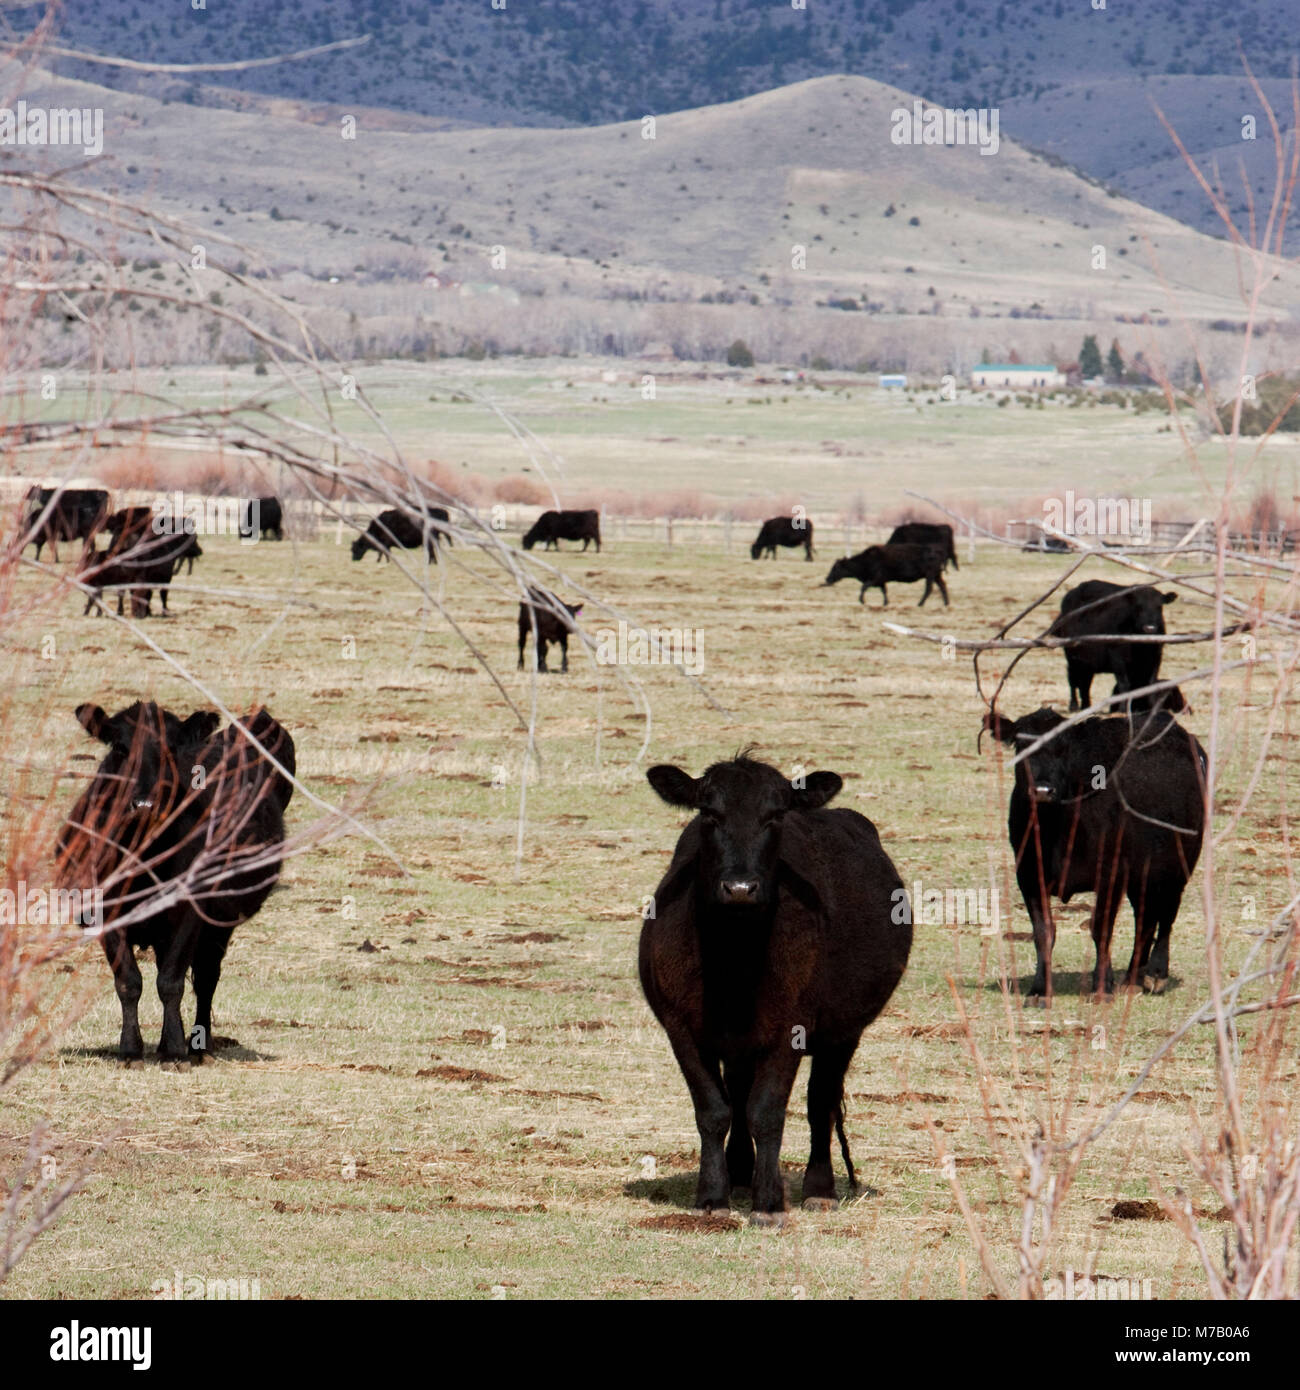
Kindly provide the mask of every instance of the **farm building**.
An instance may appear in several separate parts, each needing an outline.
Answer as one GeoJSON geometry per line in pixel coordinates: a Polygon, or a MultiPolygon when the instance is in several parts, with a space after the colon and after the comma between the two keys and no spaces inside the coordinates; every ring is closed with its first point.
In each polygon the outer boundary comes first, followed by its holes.
{"type": "Polygon", "coordinates": [[[881,374],[879,378],[879,384],[881,388],[905,388],[907,385],[907,378],[905,374],[881,374]]]}
{"type": "Polygon", "coordinates": [[[971,378],[972,386],[976,388],[1009,387],[1015,389],[1030,389],[1062,386],[1066,384],[1066,376],[1053,365],[992,363],[978,365],[972,369],[971,378]]]}

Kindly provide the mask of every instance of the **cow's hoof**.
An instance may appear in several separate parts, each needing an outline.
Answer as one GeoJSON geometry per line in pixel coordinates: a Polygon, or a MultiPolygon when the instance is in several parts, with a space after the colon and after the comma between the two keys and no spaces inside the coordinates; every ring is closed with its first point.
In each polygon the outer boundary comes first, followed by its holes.
{"type": "Polygon", "coordinates": [[[170,1072],[187,1072],[191,1069],[191,1064],[189,1060],[164,1060],[162,1063],[162,1070],[170,1072]]]}
{"type": "Polygon", "coordinates": [[[1042,994],[1031,994],[1026,997],[1026,1002],[1027,1006],[1039,1009],[1047,1009],[1049,1005],[1049,1001],[1046,995],[1042,994]]]}
{"type": "Polygon", "coordinates": [[[749,1219],[749,1225],[756,1227],[770,1229],[780,1229],[786,1225],[788,1220],[788,1214],[784,1212],[751,1212],[749,1219]]]}
{"type": "Polygon", "coordinates": [[[126,1069],[140,1070],[144,1068],[146,1064],[142,1057],[123,1058],[123,1064],[126,1069]]]}
{"type": "Polygon", "coordinates": [[[838,1210],[840,1205],[838,1199],[833,1197],[805,1197],[802,1203],[802,1210],[816,1212],[828,1212],[838,1210]]]}
{"type": "Polygon", "coordinates": [[[708,1216],[724,1214],[730,1210],[729,1202],[722,1202],[704,1205],[697,1205],[692,1208],[693,1214],[700,1216],[708,1216]]]}
{"type": "Polygon", "coordinates": [[[1143,977],[1142,985],[1145,992],[1156,994],[1162,994],[1167,984],[1167,977],[1156,977],[1149,974],[1143,977]]]}

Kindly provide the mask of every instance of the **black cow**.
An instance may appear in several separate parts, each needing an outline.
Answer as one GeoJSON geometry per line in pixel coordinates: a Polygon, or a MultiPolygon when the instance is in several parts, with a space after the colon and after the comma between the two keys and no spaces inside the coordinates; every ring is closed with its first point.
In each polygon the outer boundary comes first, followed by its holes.
{"type": "Polygon", "coordinates": [[[583,551],[587,551],[589,543],[594,541],[599,554],[601,547],[598,511],[594,510],[550,510],[543,512],[522,539],[523,548],[530,550],[539,540],[544,542],[544,548],[559,549],[558,540],[583,541],[583,551]]]}
{"type": "Polygon", "coordinates": [[[520,602],[518,620],[519,670],[524,669],[524,653],[527,639],[536,622],[536,641],[537,671],[547,673],[546,650],[550,642],[558,643],[562,653],[562,673],[568,670],[567,648],[568,636],[574,625],[557,615],[552,607],[575,617],[581,613],[583,604],[569,605],[545,591],[529,588],[533,602],[520,602]]]}
{"type": "MultiPolygon", "coordinates": [[[[1168,979],[1170,936],[1186,884],[1198,860],[1203,836],[1205,754],[1198,741],[1163,710],[1137,717],[1095,717],[1069,727],[1017,766],[1007,822],[1019,886],[1032,922],[1038,961],[1030,997],[1051,996],[1051,955],[1055,936],[1050,897],[1066,902],[1076,893],[1096,893],[1091,922],[1096,952],[1092,991],[1106,994],[1115,987],[1110,957],[1113,928],[1121,901],[1127,895],[1135,917],[1135,942],[1124,983],[1132,988],[1141,973],[1144,990],[1161,993],[1168,979]]],[[[1065,721],[1060,713],[1044,708],[1017,721],[986,713],[983,727],[1020,752],[1065,721]]]]}
{"type": "Polygon", "coordinates": [[[79,539],[89,542],[108,516],[109,500],[108,493],[101,489],[71,489],[32,487],[26,495],[27,510],[23,525],[24,536],[20,550],[34,543],[38,562],[45,541],[50,541],[56,563],[58,559],[57,541],[79,539]]]}
{"type": "Polygon", "coordinates": [[[437,563],[436,548],[439,538],[444,534],[435,523],[449,521],[447,510],[439,507],[430,507],[428,514],[429,519],[427,531],[422,517],[396,509],[385,510],[371,520],[365,533],[354,540],[351,550],[353,561],[359,561],[369,548],[375,550],[378,559],[389,559],[389,547],[396,546],[409,549],[425,546],[429,561],[437,563]]]}
{"type": "Polygon", "coordinates": [[[240,537],[247,539],[255,537],[265,538],[269,532],[278,541],[283,540],[283,517],[281,501],[275,496],[271,495],[247,500],[242,503],[239,530],[240,537]]]}
{"type": "Polygon", "coordinates": [[[806,560],[810,561],[814,558],[813,543],[813,524],[804,518],[798,522],[789,517],[779,516],[767,520],[763,523],[757,538],[751,546],[751,557],[756,560],[765,554],[775,560],[777,546],[793,548],[801,546],[805,548],[806,560]]]}
{"type": "MultiPolygon", "coordinates": [[[[1069,591],[1062,600],[1060,614],[1048,634],[1057,637],[1166,634],[1163,607],[1177,600],[1177,592],[1161,592],[1151,585],[1124,586],[1092,579],[1069,591]]],[[[1116,675],[1114,695],[1157,682],[1164,648],[1160,643],[1111,643],[1092,641],[1064,647],[1072,711],[1089,706],[1092,677],[1101,671],[1116,675]]],[[[1182,694],[1174,687],[1168,691],[1130,701],[1135,712],[1162,705],[1173,713],[1186,708],[1182,694]]]]}
{"type": "MultiPolygon", "coordinates": [[[[164,1060],[201,1059],[212,1046],[211,1004],[232,930],[259,910],[279,878],[289,782],[235,724],[218,733],[219,715],[201,710],[184,720],[152,703],[138,703],[110,718],[98,705],[80,705],[76,718],[110,750],[61,831],[56,848],[57,881],[62,889],[102,892],[102,940],[122,1006],[121,1056],[128,1061],[144,1055],[137,1013],[142,984],[135,949],[151,946],[158,966],[157,989],[165,1011],[159,1053],[164,1060]],[[185,976],[192,965],[197,1021],[188,1040],[179,1014],[185,976]]],[[[244,721],[247,728],[290,772],[295,766],[292,737],[261,708],[244,721]]]]}
{"type": "Polygon", "coordinates": [[[105,550],[90,546],[84,551],[77,577],[90,590],[82,616],[95,607],[103,613],[102,593],[105,588],[118,587],[118,615],[122,617],[124,596],[128,588],[131,594],[133,616],[139,618],[150,616],[153,589],[159,591],[164,615],[168,612],[169,584],[182,563],[202,554],[195,536],[187,531],[155,533],[150,528],[140,533],[129,524],[121,530],[121,540],[116,540],[105,550]]]}
{"type": "Polygon", "coordinates": [[[836,1202],[829,1143],[836,1128],[851,1187],[857,1182],[843,1128],[844,1078],[863,1031],[885,1006],[904,972],[912,941],[911,912],[902,883],[871,822],[852,809],[821,809],[843,786],[835,772],[811,772],[794,787],[777,769],[744,756],[711,766],[698,780],[676,766],[655,765],[646,776],[666,802],[698,813],[681,832],[672,861],[647,910],[640,939],[639,972],[646,999],[666,1032],[691,1094],[702,1143],[696,1208],[726,1209],[732,1187],[752,1187],[753,1223],[779,1223],[787,1201],[779,1161],[787,1105],[803,1055],[813,1056],[806,1103],[812,1144],[803,1187],[804,1205],[830,1207],[836,1202]]]}
{"type": "Polygon", "coordinates": [[[857,555],[836,560],[825,582],[829,586],[846,577],[857,579],[861,584],[859,603],[863,603],[867,587],[878,587],[882,591],[884,606],[888,605],[887,582],[906,583],[925,579],[925,590],[917,606],[922,606],[931,593],[933,586],[937,585],[947,607],[950,601],[942,574],[945,557],[938,546],[906,544],[870,547],[857,555]]]}
{"type": "MultiPolygon", "coordinates": [[[[194,560],[203,554],[192,519],[181,519],[179,528],[175,519],[148,506],[133,506],[120,509],[108,518],[104,528],[111,538],[107,554],[112,557],[124,557],[130,552],[135,553],[135,566],[146,565],[153,569],[155,560],[167,555],[173,559],[174,573],[178,573],[182,564],[187,564],[187,574],[192,574],[194,560]],[[169,537],[167,542],[153,540],[154,537],[169,537]]],[[[106,584],[120,581],[106,580],[106,584]]]]}
{"type": "Polygon", "coordinates": [[[955,569],[959,569],[952,525],[912,522],[897,525],[885,544],[917,544],[937,546],[943,551],[945,569],[949,560],[955,569]]]}

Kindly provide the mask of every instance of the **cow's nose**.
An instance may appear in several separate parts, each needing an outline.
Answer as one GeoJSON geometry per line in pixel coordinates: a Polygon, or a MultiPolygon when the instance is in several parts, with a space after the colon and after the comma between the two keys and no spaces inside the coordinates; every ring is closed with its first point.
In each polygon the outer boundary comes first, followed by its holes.
{"type": "Polygon", "coordinates": [[[721,881],[720,888],[723,903],[744,905],[753,904],[757,901],[759,890],[758,881],[745,879],[730,879],[721,881]]]}

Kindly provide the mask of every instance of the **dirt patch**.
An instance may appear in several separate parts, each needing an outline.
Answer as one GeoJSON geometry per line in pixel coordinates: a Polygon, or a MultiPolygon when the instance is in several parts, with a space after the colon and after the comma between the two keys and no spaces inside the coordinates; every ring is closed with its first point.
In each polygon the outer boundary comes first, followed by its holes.
{"type": "Polygon", "coordinates": [[[945,1038],[963,1036],[965,1031],[963,1025],[957,1022],[945,1022],[929,1025],[907,1025],[900,1030],[904,1037],[926,1038],[945,1038]]]}
{"type": "Polygon", "coordinates": [[[674,1212],[642,1218],[635,1224],[642,1229],[667,1231],[722,1232],[740,1229],[741,1221],[735,1215],[724,1212],[701,1213],[693,1212],[674,1212]]]}
{"type": "Polygon", "coordinates": [[[454,1081],[464,1081],[478,1084],[503,1082],[509,1079],[499,1075],[474,1069],[465,1068],[449,1064],[445,1064],[437,1067],[420,1069],[414,1074],[418,1077],[454,1081]]]}
{"type": "Polygon", "coordinates": [[[907,1091],[894,1094],[872,1093],[851,1093],[850,1098],[864,1101],[889,1104],[922,1103],[933,1104],[949,1104],[950,1098],[935,1093],[907,1091]]]}
{"type": "Polygon", "coordinates": [[[1121,1219],[1163,1221],[1169,1219],[1159,1202],[1152,1200],[1142,1201],[1127,1199],[1115,1203],[1111,1210],[1112,1218],[1121,1219]]]}
{"type": "Polygon", "coordinates": [[[488,939],[494,943],[525,944],[548,944],[559,941],[565,941],[569,939],[562,934],[539,931],[531,931],[526,933],[513,935],[506,934],[493,936],[488,939]]]}
{"type": "Polygon", "coordinates": [[[508,1095],[519,1095],[542,1099],[569,1099],[595,1101],[603,1103],[603,1098],[595,1092],[572,1092],[553,1090],[519,1089],[511,1089],[502,1093],[508,1095]]]}

